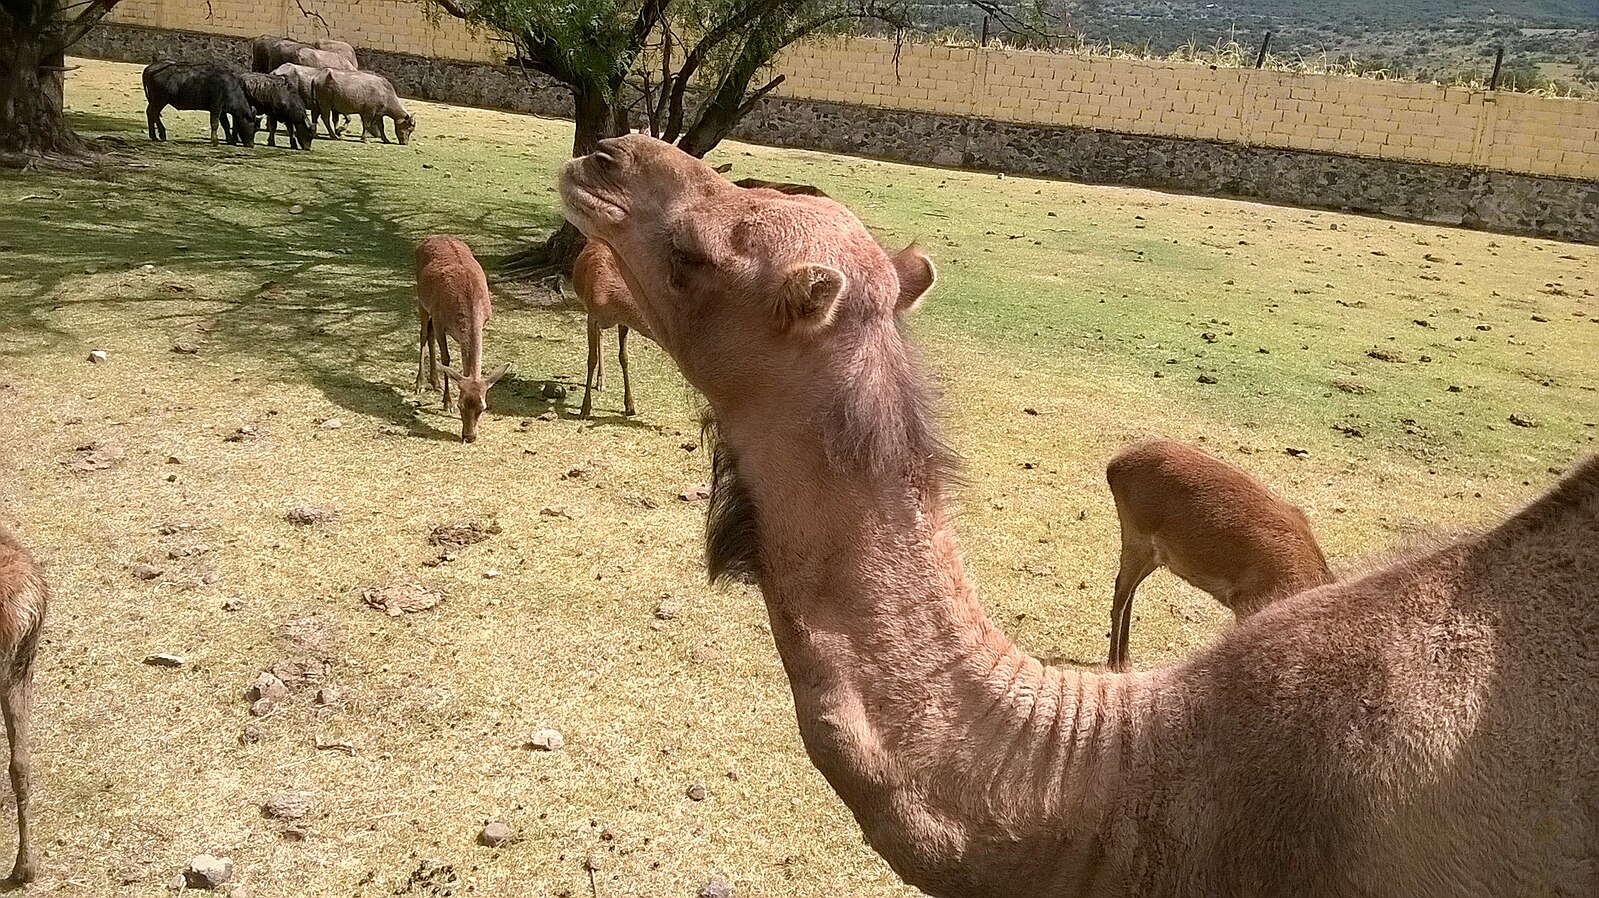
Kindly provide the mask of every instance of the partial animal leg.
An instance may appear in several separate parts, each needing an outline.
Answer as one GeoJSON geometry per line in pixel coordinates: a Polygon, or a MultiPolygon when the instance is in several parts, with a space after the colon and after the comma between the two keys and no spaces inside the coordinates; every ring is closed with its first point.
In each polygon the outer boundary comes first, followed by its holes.
{"type": "MultiPolygon", "coordinates": [[[[267,145],[275,147],[275,139],[278,123],[274,117],[268,115],[267,120],[269,135],[267,145]]],[[[292,129],[285,129],[289,131],[288,135],[288,139],[291,149],[296,148],[292,129]]]]}
{"type": "Polygon", "coordinates": [[[158,107],[153,101],[147,105],[147,121],[149,132],[149,136],[152,141],[165,140],[164,128],[160,137],[157,136],[157,129],[160,124],[160,119],[161,107],[158,107]]]}
{"type": "Polygon", "coordinates": [[[586,419],[591,416],[592,398],[597,370],[601,379],[601,389],[603,389],[603,378],[602,359],[600,349],[601,330],[596,319],[590,316],[587,323],[588,349],[586,375],[584,394],[580,410],[580,417],[586,419]]]}
{"type": "Polygon", "coordinates": [[[1141,534],[1129,533],[1123,528],[1120,566],[1115,583],[1111,619],[1110,646],[1108,664],[1112,670],[1125,670],[1129,664],[1128,649],[1132,602],[1136,588],[1159,566],[1153,542],[1141,534]]]}
{"type": "Polygon", "coordinates": [[[432,379],[425,379],[424,361],[431,359],[433,352],[429,314],[418,304],[417,311],[419,327],[418,365],[414,388],[414,392],[418,394],[423,393],[424,387],[431,384],[432,379]]]}
{"type": "Polygon", "coordinates": [[[210,114],[210,141],[213,146],[217,146],[217,133],[221,120],[221,113],[214,109],[210,114]]]}
{"type": "Polygon", "coordinates": [[[333,119],[334,113],[330,110],[323,110],[321,114],[323,122],[330,140],[335,140],[339,137],[335,132],[333,124],[333,119]]]}
{"type": "MultiPolygon", "coordinates": [[[[439,349],[440,359],[444,367],[449,368],[452,363],[449,348],[447,335],[436,330],[435,333],[439,349]]],[[[446,370],[443,380],[443,410],[449,413],[453,408],[450,391],[450,376],[446,370]]]]}
{"type": "Polygon", "coordinates": [[[619,325],[619,352],[618,356],[624,384],[624,415],[633,417],[637,414],[631,393],[627,352],[627,340],[629,329],[626,325],[619,325]]]}
{"type": "Polygon", "coordinates": [[[385,118],[383,114],[379,113],[373,119],[375,134],[386,144],[391,143],[386,134],[385,118]]]}
{"type": "Polygon", "coordinates": [[[31,799],[31,747],[29,735],[32,682],[31,665],[30,669],[13,678],[0,693],[0,708],[3,712],[8,734],[10,753],[10,779],[16,803],[18,836],[16,860],[9,879],[14,882],[25,883],[34,880],[36,872],[29,831],[29,811],[31,799]]]}
{"type": "Polygon", "coordinates": [[[371,129],[367,115],[364,113],[360,114],[362,132],[360,140],[364,143],[370,134],[371,129]]]}

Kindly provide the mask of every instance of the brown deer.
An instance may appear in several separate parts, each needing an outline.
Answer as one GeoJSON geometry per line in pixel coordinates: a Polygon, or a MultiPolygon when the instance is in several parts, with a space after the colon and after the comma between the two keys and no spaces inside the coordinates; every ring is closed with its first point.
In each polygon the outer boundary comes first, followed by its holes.
{"type": "Polygon", "coordinates": [[[1114,671],[1127,669],[1132,598],[1140,583],[1162,564],[1193,586],[1209,593],[1241,620],[1288,595],[1332,582],[1332,576],[1306,516],[1296,507],[1280,499],[1251,475],[1190,445],[1167,440],[1151,440],[1124,449],[1109,462],[1106,474],[1121,524],[1121,554],[1111,614],[1109,665],[1114,671]]]}
{"type": "Polygon", "coordinates": [[[40,568],[13,535],[4,526],[0,526],[0,707],[6,724],[10,753],[10,779],[16,803],[18,840],[15,864],[9,878],[10,882],[25,883],[34,880],[36,870],[29,835],[29,809],[31,797],[31,753],[29,732],[33,666],[48,602],[48,591],[40,568]]]}
{"type": "Polygon", "coordinates": [[[579,417],[590,418],[592,406],[592,391],[596,388],[604,390],[604,369],[601,348],[601,333],[615,326],[618,331],[618,360],[621,368],[624,388],[624,415],[633,416],[636,410],[631,392],[626,341],[631,329],[647,337],[651,337],[631,292],[622,278],[612,251],[599,241],[588,241],[574,263],[573,280],[574,288],[587,313],[588,354],[586,380],[579,417]]]}
{"type": "Polygon", "coordinates": [[[419,359],[415,390],[441,387],[438,374],[440,360],[447,377],[442,386],[443,409],[451,411],[450,380],[454,380],[458,388],[463,442],[470,443],[477,439],[480,417],[487,408],[487,392],[510,368],[504,364],[486,377],[481,367],[483,331],[492,315],[492,299],[483,269],[465,243],[451,236],[435,235],[424,239],[416,248],[417,311],[420,327],[419,359]],[[454,337],[461,350],[461,368],[452,368],[447,337],[454,337]],[[425,379],[423,367],[424,350],[428,366],[425,379]]]}

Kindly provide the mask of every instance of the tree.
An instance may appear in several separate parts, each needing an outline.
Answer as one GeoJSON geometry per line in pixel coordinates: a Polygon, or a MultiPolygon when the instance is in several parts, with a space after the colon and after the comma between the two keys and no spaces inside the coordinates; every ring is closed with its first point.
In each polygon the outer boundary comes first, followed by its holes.
{"type": "Polygon", "coordinates": [[[86,144],[67,125],[63,111],[64,52],[83,37],[114,7],[119,0],[0,0],[0,161],[17,166],[42,157],[78,155],[86,149],[86,144]]]}
{"type": "MultiPolygon", "coordinates": [[[[714,148],[758,102],[782,84],[780,75],[752,92],[751,84],[783,48],[810,35],[851,22],[874,21],[899,30],[909,23],[903,0],[431,0],[436,7],[471,24],[496,31],[514,43],[518,62],[563,84],[572,94],[574,126],[573,156],[588,154],[602,138],[625,133],[639,106],[653,133],[700,157],[714,148]]],[[[540,250],[512,261],[515,267],[568,267],[582,246],[582,238],[568,223],[540,250]]]]}

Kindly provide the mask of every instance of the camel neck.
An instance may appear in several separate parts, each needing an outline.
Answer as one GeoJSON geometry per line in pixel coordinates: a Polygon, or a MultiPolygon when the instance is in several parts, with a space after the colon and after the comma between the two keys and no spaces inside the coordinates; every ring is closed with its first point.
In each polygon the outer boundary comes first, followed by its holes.
{"type": "Polygon", "coordinates": [[[1139,762],[1138,730],[1130,721],[1147,713],[1153,692],[1141,678],[1045,667],[1016,646],[988,619],[966,574],[939,488],[914,472],[876,473],[841,469],[829,460],[819,438],[797,427],[734,446],[740,480],[753,503],[759,544],[757,577],[769,610],[774,636],[792,686],[801,733],[812,760],[855,814],[869,841],[907,880],[936,895],[1089,894],[1116,875],[1126,847],[1111,844],[1118,786],[1139,762]],[[969,869],[965,857],[984,857],[982,869],[969,869]],[[1059,884],[1059,890],[1041,888],[1040,876],[1059,884]],[[1053,858],[1047,873],[1036,866],[1041,857],[1053,858]]]}

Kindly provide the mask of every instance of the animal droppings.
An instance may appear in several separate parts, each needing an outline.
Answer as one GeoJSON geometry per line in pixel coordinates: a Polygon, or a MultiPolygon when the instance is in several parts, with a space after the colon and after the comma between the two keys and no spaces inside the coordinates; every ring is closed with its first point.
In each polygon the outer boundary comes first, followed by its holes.
{"type": "Polygon", "coordinates": [[[442,600],[441,595],[416,583],[398,583],[375,589],[364,590],[363,599],[367,605],[375,610],[383,611],[391,617],[422,612],[436,607],[442,600]]]}

